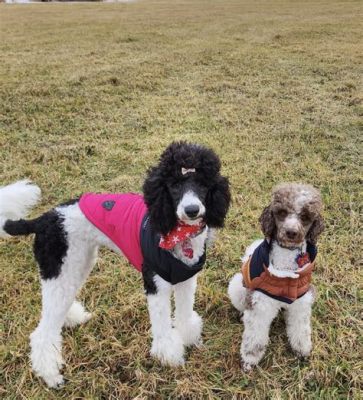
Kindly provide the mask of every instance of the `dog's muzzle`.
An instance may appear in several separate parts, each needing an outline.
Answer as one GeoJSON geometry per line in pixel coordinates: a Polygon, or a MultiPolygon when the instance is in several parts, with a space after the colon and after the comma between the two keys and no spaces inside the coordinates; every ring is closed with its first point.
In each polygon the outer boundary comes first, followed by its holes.
{"type": "Polygon", "coordinates": [[[192,191],[187,191],[183,196],[177,207],[177,214],[179,219],[185,221],[193,221],[203,217],[205,213],[205,207],[196,194],[192,191]]]}
{"type": "Polygon", "coordinates": [[[195,205],[190,205],[185,207],[184,210],[185,213],[189,218],[194,219],[199,215],[200,209],[199,205],[193,204],[195,205]]]}

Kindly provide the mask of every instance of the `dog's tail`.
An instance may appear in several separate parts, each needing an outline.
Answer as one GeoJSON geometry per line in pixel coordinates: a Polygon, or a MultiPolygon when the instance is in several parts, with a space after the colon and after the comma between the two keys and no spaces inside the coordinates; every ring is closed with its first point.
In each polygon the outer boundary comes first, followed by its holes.
{"type": "Polygon", "coordinates": [[[5,237],[19,235],[26,235],[35,232],[37,220],[30,220],[28,221],[21,219],[26,216],[30,209],[36,205],[40,199],[41,191],[39,187],[28,180],[23,180],[0,188],[0,237],[5,237]]]}

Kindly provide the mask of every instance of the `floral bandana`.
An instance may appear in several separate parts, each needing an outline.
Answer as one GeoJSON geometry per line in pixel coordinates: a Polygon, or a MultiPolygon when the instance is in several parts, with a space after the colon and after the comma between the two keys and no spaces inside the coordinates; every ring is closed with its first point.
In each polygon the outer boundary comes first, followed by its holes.
{"type": "Polygon", "coordinates": [[[309,253],[306,252],[301,254],[296,258],[296,261],[298,265],[299,268],[303,268],[306,264],[310,263],[310,258],[309,253]]]}
{"type": "Polygon", "coordinates": [[[172,230],[166,235],[161,237],[159,244],[159,247],[164,249],[169,250],[173,249],[178,243],[182,242],[182,250],[184,255],[189,258],[193,258],[193,250],[190,238],[194,237],[197,234],[201,233],[205,226],[205,224],[201,223],[194,225],[189,225],[183,222],[179,221],[176,227],[172,230]]]}

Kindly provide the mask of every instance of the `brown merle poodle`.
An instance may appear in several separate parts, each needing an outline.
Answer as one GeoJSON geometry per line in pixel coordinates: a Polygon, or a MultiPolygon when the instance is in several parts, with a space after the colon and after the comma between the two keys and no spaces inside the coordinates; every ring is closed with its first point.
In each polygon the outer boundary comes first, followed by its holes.
{"type": "Polygon", "coordinates": [[[314,296],[313,288],[310,283],[317,253],[316,242],[324,227],[323,219],[321,215],[322,203],[320,192],[310,185],[293,183],[284,183],[276,187],[273,191],[270,205],[264,209],[260,218],[260,223],[265,239],[255,241],[247,249],[242,261],[242,272],[235,275],[230,282],[228,291],[232,304],[243,314],[244,330],[241,348],[241,355],[244,369],[248,370],[259,363],[265,352],[269,339],[269,330],[271,323],[280,309],[285,310],[288,337],[292,349],[298,354],[305,357],[309,355],[312,347],[310,318],[314,296]]]}

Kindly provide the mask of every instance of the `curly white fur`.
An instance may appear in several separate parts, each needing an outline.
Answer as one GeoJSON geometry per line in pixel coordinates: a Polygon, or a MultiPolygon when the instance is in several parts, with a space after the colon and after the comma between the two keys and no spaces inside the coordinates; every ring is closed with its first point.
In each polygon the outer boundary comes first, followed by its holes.
{"type": "Polygon", "coordinates": [[[201,345],[201,335],[203,323],[201,317],[193,310],[194,302],[194,297],[197,285],[197,276],[194,276],[186,281],[178,284],[174,286],[175,302],[176,309],[175,310],[175,325],[181,336],[185,346],[197,345],[201,345]]]}
{"type": "Polygon", "coordinates": [[[158,359],[164,364],[174,366],[184,365],[184,345],[178,330],[172,327],[171,310],[171,304],[170,299],[172,292],[172,285],[158,276],[154,276],[154,281],[157,287],[157,294],[149,294],[147,297],[151,326],[153,340],[151,350],[151,354],[158,359]]]}
{"type": "Polygon", "coordinates": [[[155,276],[154,281],[158,289],[156,294],[149,294],[147,298],[150,317],[153,341],[150,353],[164,364],[174,366],[179,366],[184,364],[184,346],[198,345],[201,344],[201,335],[203,323],[201,317],[193,310],[194,302],[194,298],[197,282],[197,277],[195,276],[186,281],[173,285],[165,281],[159,276],[155,276]],[[175,298],[175,317],[173,322],[171,316],[171,297],[173,290],[175,298]]]}
{"type": "Polygon", "coordinates": [[[64,324],[65,327],[69,327],[72,328],[78,325],[86,322],[92,318],[92,314],[86,311],[83,305],[78,301],[74,301],[69,310],[67,313],[66,318],[64,324]]]}
{"type": "Polygon", "coordinates": [[[245,306],[247,291],[243,286],[243,280],[242,273],[236,273],[232,278],[229,283],[228,290],[228,295],[234,307],[241,313],[243,313],[245,306]]]}
{"type": "Polygon", "coordinates": [[[6,237],[10,236],[2,229],[4,224],[7,219],[17,220],[26,216],[32,207],[36,205],[40,199],[41,195],[41,191],[39,187],[27,180],[22,180],[6,186],[0,187],[0,237],[6,237]]]}

